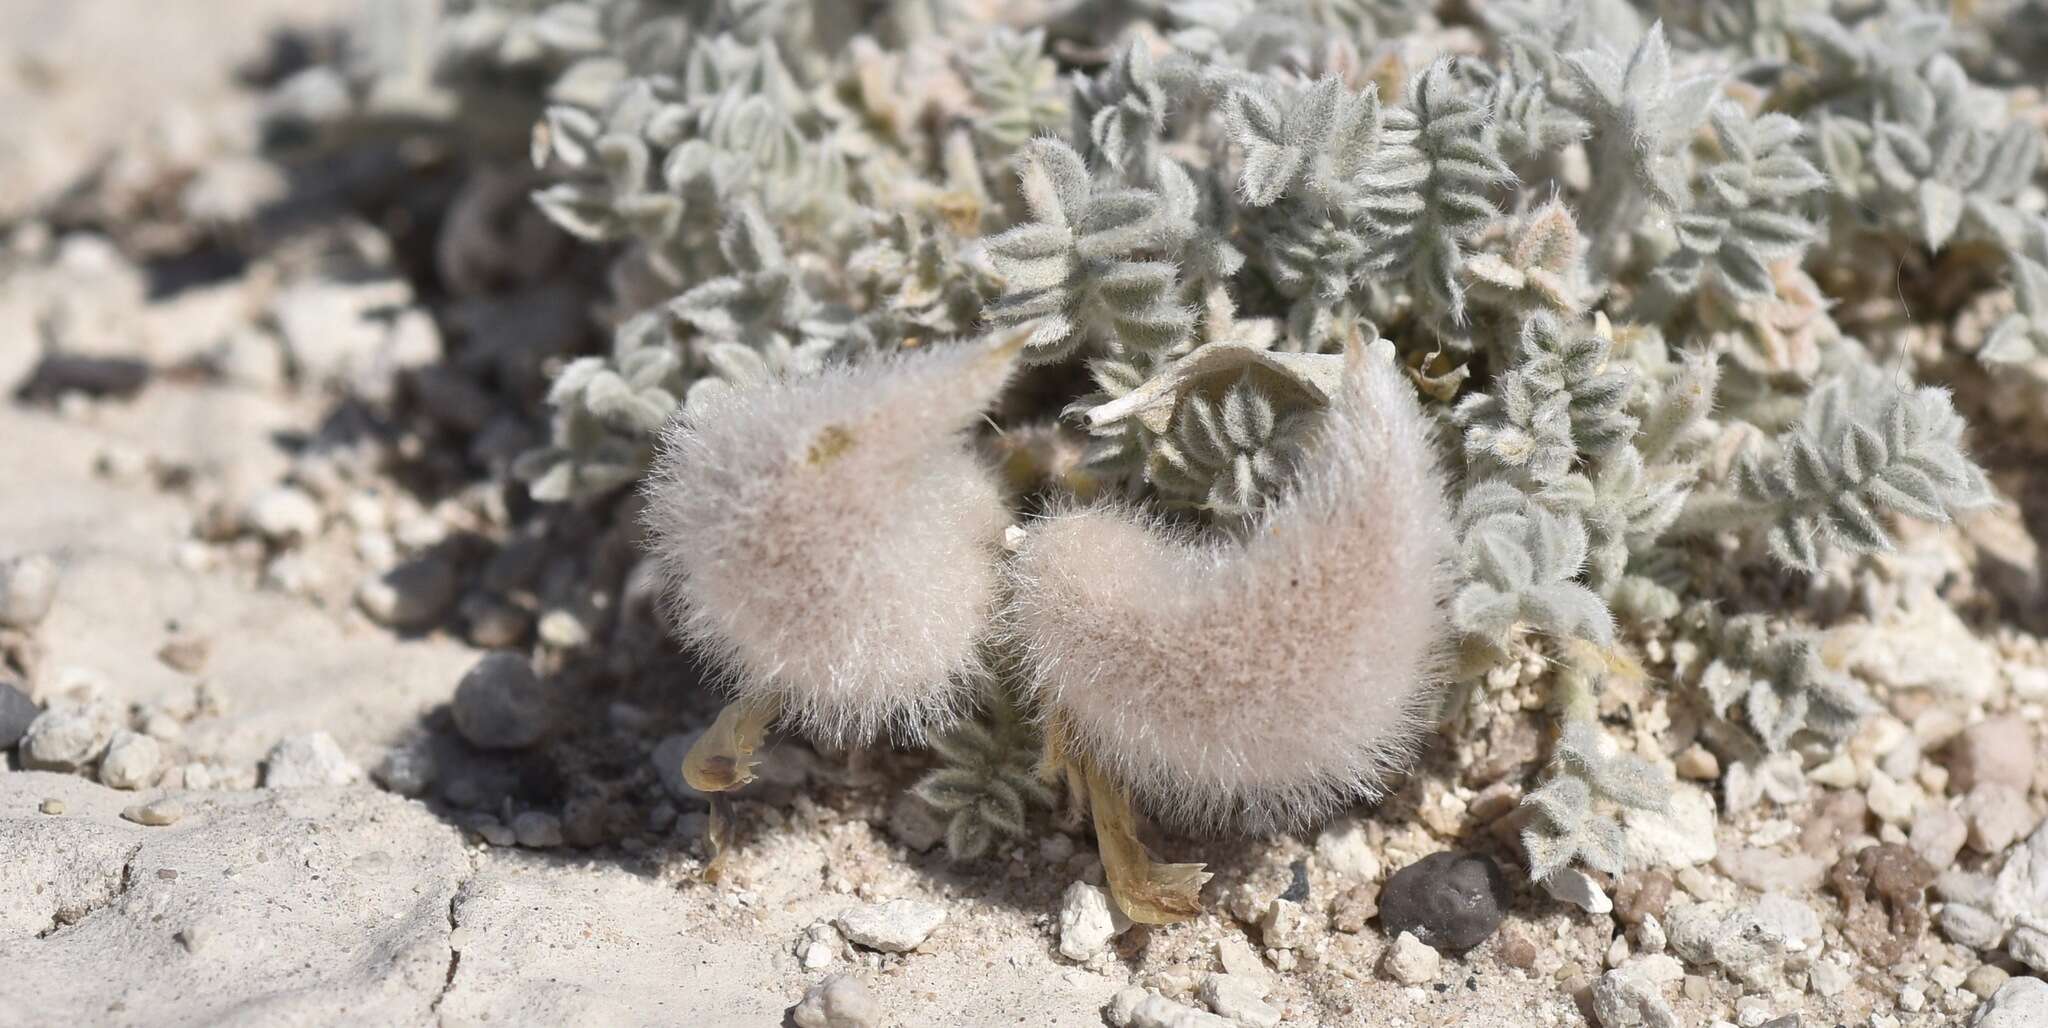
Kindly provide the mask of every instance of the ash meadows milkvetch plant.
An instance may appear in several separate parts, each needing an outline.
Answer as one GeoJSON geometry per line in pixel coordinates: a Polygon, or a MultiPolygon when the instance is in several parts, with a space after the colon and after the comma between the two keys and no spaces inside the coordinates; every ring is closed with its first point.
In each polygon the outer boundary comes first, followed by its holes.
{"type": "Polygon", "coordinates": [[[1981,79],[2013,63],[1957,42],[1941,19],[1869,5],[1712,5],[1524,0],[1462,5],[1175,0],[1097,17],[934,0],[860,4],[591,0],[533,5],[451,4],[438,74],[459,95],[498,38],[500,57],[553,83],[534,103],[535,203],[613,259],[610,352],[569,362],[551,394],[553,436],[515,467],[542,501],[603,505],[637,482],[677,634],[723,667],[735,708],[701,754],[737,785],[752,747],[774,722],[826,743],[937,743],[940,764],[918,790],[954,819],[948,844],[963,859],[1031,826],[1056,793],[1019,775],[1032,767],[1090,800],[1117,901],[1141,921],[1191,915],[1202,876],[1190,865],[1155,865],[1135,835],[1141,814],[1187,832],[1290,830],[1392,787],[1441,724],[1450,749],[1533,683],[1556,721],[1549,760],[1525,781],[1527,864],[1539,879],[1573,862],[1619,870],[1622,809],[1661,805],[1668,759],[1602,725],[1598,697],[1615,677],[1664,679],[1761,751],[1844,739],[1867,703],[1814,655],[1803,610],[1754,610],[1742,582],[1778,581],[1782,598],[1892,547],[1900,518],[1939,524],[1995,501],[1950,396],[1855,312],[1936,274],[2015,292],[1981,358],[2020,363],[2044,352],[2039,119],[2000,102],[1981,79]],[[1718,669],[1698,680],[1646,673],[1646,639],[1702,645],[1718,669]]]}

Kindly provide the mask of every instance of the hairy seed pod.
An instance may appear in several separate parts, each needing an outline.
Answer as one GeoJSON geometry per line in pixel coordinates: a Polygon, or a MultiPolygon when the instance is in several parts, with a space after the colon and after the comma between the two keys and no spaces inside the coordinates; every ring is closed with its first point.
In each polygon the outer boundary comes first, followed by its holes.
{"type": "Polygon", "coordinates": [[[977,652],[999,598],[996,556],[1010,518],[997,477],[969,451],[964,435],[1008,378],[1019,345],[1013,342],[942,346],[825,370],[813,376],[713,397],[679,414],[665,429],[660,453],[645,488],[649,546],[665,579],[664,602],[677,634],[716,660],[728,677],[734,701],[773,706],[788,724],[822,741],[853,746],[887,733],[911,741],[951,722],[972,700],[970,680],[980,671],[977,652]]]}
{"type": "Polygon", "coordinates": [[[1242,539],[1196,540],[1125,511],[1098,506],[1057,514],[1033,525],[1011,565],[1005,632],[1027,660],[1039,702],[1088,761],[1152,815],[1179,828],[1261,832],[1303,825],[1345,803],[1384,792],[1386,776],[1411,761],[1429,716],[1447,646],[1443,607],[1451,523],[1427,418],[1384,345],[1349,352],[1341,389],[1308,444],[1293,488],[1273,503],[1242,539]]]}

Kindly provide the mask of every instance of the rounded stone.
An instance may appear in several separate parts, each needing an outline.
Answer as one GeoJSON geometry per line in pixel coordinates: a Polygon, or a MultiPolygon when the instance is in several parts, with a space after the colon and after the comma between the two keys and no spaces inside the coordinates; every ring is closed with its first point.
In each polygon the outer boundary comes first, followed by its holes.
{"type": "Polygon", "coordinates": [[[322,524],[323,514],[317,502],[303,490],[290,486],[277,486],[258,495],[251,501],[247,510],[247,522],[252,529],[273,543],[287,545],[317,535],[322,524]]]}
{"type": "Polygon", "coordinates": [[[384,574],[366,579],[357,590],[357,602],[364,612],[380,624],[403,630],[423,629],[435,623],[453,605],[459,584],[455,568],[448,560],[430,554],[419,559],[401,565],[384,574]]]}
{"type": "Polygon", "coordinates": [[[2033,727],[2019,717],[1998,717],[1969,726],[1952,742],[1949,785],[1957,794],[1967,793],[1984,783],[2001,783],[2025,793],[2031,788],[2037,756],[2033,727]]]}
{"type": "Polygon", "coordinates": [[[52,607],[59,577],[59,570],[54,560],[43,554],[31,554],[0,562],[0,624],[26,629],[40,623],[52,607]]]}
{"type": "Polygon", "coordinates": [[[456,728],[470,744],[487,749],[516,749],[532,745],[546,733],[549,720],[548,693],[524,656],[510,651],[499,651],[487,655],[466,674],[455,691],[452,708],[456,728]]]}
{"type": "Polygon", "coordinates": [[[45,711],[34,719],[21,740],[21,753],[25,766],[33,769],[69,771],[89,764],[102,753],[109,739],[109,732],[100,721],[83,710],[61,708],[45,711]]]}
{"type": "Polygon", "coordinates": [[[160,744],[149,736],[124,730],[115,733],[99,769],[99,776],[102,783],[115,789],[134,790],[146,788],[155,783],[161,771],[163,757],[160,744]]]}
{"type": "Polygon", "coordinates": [[[1481,944],[1500,927],[1510,896],[1505,877],[1493,860],[1481,854],[1441,852],[1424,857],[1389,876],[1382,890],[1379,901],[1382,930],[1392,938],[1406,931],[1434,949],[1460,953],[1481,944]]]}
{"type": "Polygon", "coordinates": [[[0,750],[11,748],[21,740],[40,713],[39,708],[27,695],[11,683],[0,681],[0,750]]]}

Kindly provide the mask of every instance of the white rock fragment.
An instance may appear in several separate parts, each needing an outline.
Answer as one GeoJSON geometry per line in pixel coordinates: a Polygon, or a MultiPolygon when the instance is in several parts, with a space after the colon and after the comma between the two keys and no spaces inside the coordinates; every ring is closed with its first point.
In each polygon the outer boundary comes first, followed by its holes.
{"type": "Polygon", "coordinates": [[[109,741],[108,727],[88,709],[65,705],[45,710],[32,721],[21,741],[19,751],[25,766],[32,769],[71,771],[89,764],[100,756],[109,741]]]}
{"type": "Polygon", "coordinates": [[[1786,933],[1782,925],[1769,929],[1754,910],[1710,900],[1672,909],[1668,929],[1670,950],[1692,965],[1717,965],[1746,984],[1761,985],[1783,965],[1786,952],[1786,933]]]}
{"type": "Polygon", "coordinates": [[[1652,867],[1674,869],[1696,866],[1713,860],[1719,852],[1715,836],[1716,814],[1712,797],[1699,786],[1680,784],[1673,788],[1668,804],[1663,811],[1628,809],[1624,816],[1627,863],[1630,868],[1652,867]]]}
{"type": "Polygon", "coordinates": [[[2028,703],[2048,702],[2048,667],[2011,666],[2007,668],[2007,674],[2016,698],[2028,703]]]}
{"type": "MultiPolygon", "coordinates": [[[[1147,993],[1132,1006],[1129,1017],[1121,1023],[1129,1028],[1234,1028],[1231,1022],[1219,1016],[1175,1002],[1157,994],[1147,993]]],[[[1117,1002],[1112,999],[1112,1013],[1117,1002]]]]}
{"type": "Polygon", "coordinates": [[[846,911],[835,918],[835,923],[845,937],[854,944],[878,951],[896,953],[909,952],[924,942],[947,918],[947,911],[943,906],[906,899],[898,899],[846,911]]]}
{"type": "Polygon", "coordinates": [[[1381,872],[1381,864],[1372,848],[1364,826],[1359,820],[1347,818],[1324,828],[1316,840],[1315,849],[1319,862],[1336,874],[1365,881],[1377,880],[1381,872]]]}
{"type": "Polygon", "coordinates": [[[1261,939],[1268,948],[1281,949],[1292,949],[1308,941],[1306,917],[1299,903],[1275,897],[1269,903],[1260,919],[1261,939]]]}
{"type": "Polygon", "coordinates": [[[1131,926],[1131,922],[1118,910],[1105,890],[1084,882],[1074,882],[1066,889],[1058,917],[1059,929],[1058,949],[1062,956],[1075,961],[1085,961],[1103,952],[1113,939],[1131,926]]]}
{"type": "Polygon", "coordinates": [[[1911,1013],[1917,1013],[1925,1009],[1927,1002],[1925,994],[1922,988],[1916,984],[1909,983],[1900,990],[1896,1001],[1899,1009],[1911,1013]]]}
{"type": "Polygon", "coordinates": [[[1964,728],[1951,744],[1950,768],[1955,790],[1966,793],[1984,783],[1998,782],[2024,792],[2031,787],[2039,754],[2034,730],[2023,718],[2007,716],[1991,718],[1964,728]]]}
{"type": "Polygon", "coordinates": [[[2048,931],[2023,924],[2013,928],[2006,942],[2006,950],[2012,957],[2038,973],[2048,974],[2048,931]]]}
{"type": "Polygon", "coordinates": [[[1680,1023],[1670,1004],[1663,998],[1659,984],[1635,968],[1623,967],[1604,973],[1593,985],[1591,991],[1592,1004],[1597,1022],[1602,1028],[1680,1028],[1680,1023]]]}
{"type": "Polygon", "coordinates": [[[59,577],[59,568],[51,557],[41,554],[28,554],[0,562],[0,625],[25,629],[33,627],[41,622],[52,608],[59,577]]]}
{"type": "Polygon", "coordinates": [[[2031,924],[2048,926],[2048,822],[2043,822],[2022,845],[2012,850],[1995,880],[1990,897],[1991,912],[2008,924],[2025,919],[2031,924]]]}
{"type": "Polygon", "coordinates": [[[1829,960],[1821,960],[1816,962],[1809,968],[1808,983],[1811,991],[1823,998],[1831,998],[1841,994],[1851,982],[1851,973],[1840,964],[1829,960]]]}
{"type": "Polygon", "coordinates": [[[1968,825],[1963,816],[1943,805],[1929,804],[1916,814],[1908,838],[1908,845],[1932,867],[1948,867],[1955,859],[1968,837],[1968,825]]]}
{"type": "Polygon", "coordinates": [[[1225,973],[1242,978],[1254,978],[1270,984],[1271,974],[1264,962],[1248,943],[1233,934],[1218,941],[1216,947],[1218,962],[1225,973]]]}
{"type": "Polygon", "coordinates": [[[1613,902],[1591,877],[1578,869],[1567,867],[1555,871],[1541,882],[1545,892],[1553,898],[1572,905],[1589,913],[1604,914],[1613,910],[1613,902]]]}
{"type": "Polygon", "coordinates": [[[1834,633],[1848,670],[1891,691],[1924,689],[1973,703],[1984,701],[1997,679],[1998,663],[1990,647],[1930,588],[1903,596],[1898,614],[1884,622],[1841,629],[1834,633]]]}
{"type": "Polygon", "coordinates": [[[1134,1018],[1136,1009],[1150,995],[1147,990],[1137,986],[1126,986],[1116,992],[1105,1006],[1103,1012],[1105,1020],[1117,1028],[1126,1028],[1134,1018]]]}
{"type": "Polygon", "coordinates": [[[1810,906],[1791,896],[1776,892],[1765,894],[1752,904],[1749,911],[1758,929],[1776,939],[1786,952],[1801,952],[1818,947],[1822,937],[1822,923],[1819,915],[1810,906]]]}
{"type": "MultiPolygon", "coordinates": [[[[2002,783],[1986,782],[1975,787],[1962,801],[1962,814],[1968,821],[1967,842],[1972,849],[1980,853],[1993,854],[2004,851],[2037,823],[2024,792],[2002,783]]],[[[1943,863],[1934,863],[1936,867],[1948,866],[1943,863]]]]}
{"type": "Polygon", "coordinates": [[[1990,951],[2000,946],[2004,940],[2005,932],[2004,925],[1991,913],[1979,907],[1963,903],[1952,902],[1943,905],[1934,918],[1943,935],[1952,941],[1979,951],[1990,951]]]}
{"type": "Polygon", "coordinates": [[[1668,943],[1668,937],[1658,916],[1645,912],[1635,931],[1638,946],[1645,953],[1661,953],[1668,943]]]}
{"type": "Polygon", "coordinates": [[[365,776],[363,769],[349,759],[329,733],[317,731],[303,735],[289,737],[276,744],[265,758],[263,783],[266,788],[293,788],[349,785],[362,781],[365,776]]]}
{"type": "Polygon", "coordinates": [[[879,1004],[856,977],[841,974],[829,977],[807,991],[803,999],[791,1012],[791,1020],[801,1028],[878,1028],[883,1022],[883,1012],[879,1004]]]}
{"type": "Polygon", "coordinates": [[[322,510],[313,497],[295,486],[280,485],[260,493],[251,500],[246,510],[245,519],[250,529],[276,545],[290,545],[318,535],[323,519],[322,510]]]}
{"type": "Polygon", "coordinates": [[[100,781],[111,788],[129,790],[146,788],[155,783],[161,772],[163,758],[160,744],[154,738],[126,730],[117,730],[99,768],[100,781]]]}
{"type": "Polygon", "coordinates": [[[1978,1009],[1970,1022],[1970,1028],[2037,1028],[2048,1023],[2048,983],[2039,978],[2024,976],[2010,978],[1978,1009]]]}
{"type": "Polygon", "coordinates": [[[1736,1024],[1742,1028],[1759,1028],[1772,1018],[1773,1011],[1770,1003],[1764,996],[1746,995],[1738,999],[1736,1006],[1736,1024]]]}
{"type": "Polygon", "coordinates": [[[1251,1028],[1271,1028],[1280,1022],[1281,1016],[1279,1011],[1264,1001],[1264,984],[1226,974],[1210,974],[1203,979],[1199,993],[1202,1000],[1215,1014],[1251,1028]]]}
{"type": "Polygon", "coordinates": [[[125,808],[121,813],[122,818],[144,826],[158,827],[167,826],[175,823],[185,815],[185,808],[183,803],[176,799],[167,797],[145,804],[136,805],[125,808]]]}
{"type": "Polygon", "coordinates": [[[1926,799],[1916,783],[1897,781],[1880,769],[1872,772],[1866,795],[1870,811],[1888,824],[1904,826],[1910,823],[1915,811],[1926,799]]]}
{"type": "Polygon", "coordinates": [[[1418,985],[1434,980],[1440,968],[1441,958],[1436,950],[1421,942],[1411,933],[1403,931],[1388,949],[1382,965],[1385,972],[1397,981],[1410,985],[1418,985]]]}

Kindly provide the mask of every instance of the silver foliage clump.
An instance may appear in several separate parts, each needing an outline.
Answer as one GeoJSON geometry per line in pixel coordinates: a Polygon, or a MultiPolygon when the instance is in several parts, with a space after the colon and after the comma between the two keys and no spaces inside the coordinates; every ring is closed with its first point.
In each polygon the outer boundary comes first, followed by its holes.
{"type": "Polygon", "coordinates": [[[1616,808],[1661,809],[1671,787],[1667,777],[1654,766],[1630,753],[1608,751],[1603,745],[1611,746],[1590,720],[1568,721],[1554,749],[1550,781],[1527,795],[1523,803],[1531,815],[1522,837],[1532,879],[1543,879],[1574,861],[1613,875],[1624,871],[1625,845],[1623,830],[1613,813],[1616,808]]]}
{"type": "Polygon", "coordinates": [[[1723,620],[1704,608],[1693,616],[1710,636],[1716,657],[1701,673],[1699,686],[1715,716],[1742,719],[1768,752],[1783,752],[1800,731],[1809,731],[1832,743],[1846,742],[1872,704],[1865,691],[1843,672],[1828,668],[1821,658],[1819,641],[1812,632],[1772,630],[1764,617],[1750,614],[1723,620]]]}
{"type": "MultiPolygon", "coordinates": [[[[1572,862],[1618,871],[1625,848],[1615,811],[1661,803],[1662,770],[1600,729],[1604,683],[1676,681],[1765,750],[1848,735],[1869,703],[1850,678],[1818,662],[1802,590],[1835,586],[1893,544],[1898,518],[1941,524],[1996,500],[1951,394],[1904,363],[1951,373],[1940,330],[1966,296],[2007,284],[1976,356],[1995,369],[2048,358],[2048,238],[2039,219],[2041,117],[2004,88],[2031,38],[1878,5],[1678,4],[1504,0],[1464,10],[1405,0],[1180,0],[991,26],[969,5],[913,0],[860,4],[595,0],[541,5],[475,0],[432,18],[380,3],[341,77],[340,121],[406,105],[496,166],[520,143],[535,207],[607,269],[592,315],[608,342],[549,360],[554,384],[526,421],[535,443],[510,469],[535,500],[608,510],[657,463],[662,432],[707,440],[696,460],[744,455],[779,487],[780,516],[758,504],[760,483],[661,465],[655,481],[700,483],[727,505],[693,520],[739,563],[696,571],[749,589],[749,562],[829,566],[887,587],[922,550],[902,540],[907,513],[836,527],[832,511],[868,509],[813,487],[848,475],[840,426],[792,399],[971,344],[1013,356],[1023,370],[907,453],[944,452],[953,482],[975,482],[977,516],[949,537],[985,571],[1073,601],[959,611],[951,652],[1031,630],[1040,677],[1070,676],[1073,693],[1025,680],[954,728],[978,681],[891,682],[909,699],[835,727],[821,671],[806,726],[829,738],[913,725],[942,761],[916,791],[952,818],[948,850],[965,859],[1029,828],[1039,742],[1062,743],[1044,709],[1108,687],[1060,658],[1086,639],[1099,667],[1226,668],[1235,681],[1354,681],[1344,641],[1378,632],[1335,601],[1333,562],[1364,575],[1375,511],[1443,511],[1438,525],[1378,525],[1379,540],[1423,533],[1436,556],[1396,596],[1432,638],[1417,641],[1401,709],[1337,728],[1275,729],[1210,776],[1231,790],[1201,794],[1168,772],[1197,759],[1146,735],[1171,713],[1199,740],[1257,721],[1232,708],[1167,711],[1181,686],[1142,717],[1112,703],[1079,755],[1107,775],[1163,749],[1152,797],[1201,824],[1282,822],[1257,796],[1297,815],[1379,783],[1411,741],[1426,696],[1452,726],[1547,699],[1560,727],[1550,772],[1526,794],[1530,869],[1540,878],[1572,862]],[[1643,667],[1673,634],[1707,649],[1694,675],[1643,667]],[[773,530],[794,525],[882,557],[827,560],[773,530]],[[1140,619],[1203,627],[1205,642],[1130,642],[1140,619]],[[1717,620],[1685,612],[1754,608],[1759,581],[1784,608],[1717,620]],[[1344,426],[1399,438],[1399,453],[1330,435],[1344,426]],[[1328,494],[1341,479],[1376,501],[1368,512],[1328,494]],[[1185,595],[1183,565],[1204,567],[1211,592],[1185,595]],[[1303,764],[1343,749],[1346,767],[1303,764]]],[[[747,641],[745,669],[771,695],[786,639],[747,641]]],[[[918,640],[879,619],[843,655],[903,651],[918,640]]],[[[279,109],[311,111],[334,81],[292,83],[279,109]]],[[[746,628],[698,611],[690,623],[713,644],[746,628]]],[[[842,594],[849,624],[872,598],[842,594]]]]}
{"type": "Polygon", "coordinates": [[[1011,700],[997,696],[985,720],[966,722],[950,733],[933,739],[932,748],[939,765],[911,787],[914,795],[947,818],[944,842],[949,856],[956,861],[970,861],[986,856],[996,841],[1021,839],[1027,834],[1030,811],[1052,807],[1056,797],[1037,772],[1043,744],[1039,736],[1017,712],[1011,700]]]}

